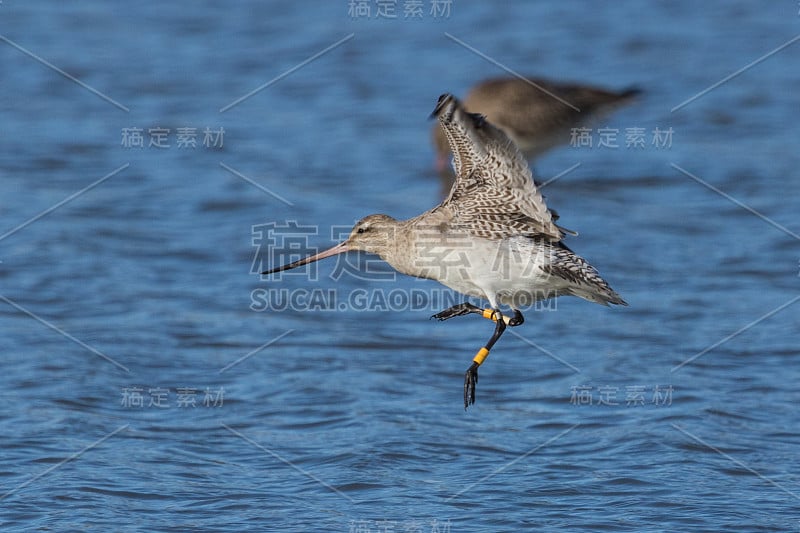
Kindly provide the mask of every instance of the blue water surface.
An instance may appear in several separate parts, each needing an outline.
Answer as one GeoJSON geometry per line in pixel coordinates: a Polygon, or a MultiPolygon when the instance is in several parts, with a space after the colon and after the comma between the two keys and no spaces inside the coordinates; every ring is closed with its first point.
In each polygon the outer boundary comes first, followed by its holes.
{"type": "Polygon", "coordinates": [[[4,531],[561,531],[796,531],[800,525],[800,352],[799,150],[800,18],[794,2],[464,2],[346,2],[4,2],[0,3],[0,121],[0,342],[4,359],[0,379],[0,522],[4,531]],[[636,85],[645,91],[639,101],[592,126],[592,147],[562,147],[535,163],[542,181],[564,174],[544,188],[563,225],[581,233],[567,244],[594,264],[631,306],[610,309],[567,297],[526,313],[526,324],[507,332],[481,370],[477,404],[463,411],[463,372],[493,327],[476,317],[430,321],[454,296],[434,282],[399,276],[372,257],[351,255],[268,280],[257,275],[279,249],[299,255],[335,243],[354,221],[372,212],[411,217],[440,202],[443,186],[434,170],[428,116],[441,92],[464,94],[472,83],[509,71],[618,88],[636,85]],[[645,133],[645,146],[626,147],[626,135],[638,127],[645,133]]]}

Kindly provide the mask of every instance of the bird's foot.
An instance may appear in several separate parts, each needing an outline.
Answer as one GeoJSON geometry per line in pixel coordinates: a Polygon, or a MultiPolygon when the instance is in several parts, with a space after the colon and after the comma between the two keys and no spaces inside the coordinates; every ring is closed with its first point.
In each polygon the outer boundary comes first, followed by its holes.
{"type": "Polygon", "coordinates": [[[464,391],[464,403],[465,411],[470,405],[475,403],[475,393],[478,380],[478,363],[473,362],[465,374],[464,391]]]}
{"type": "Polygon", "coordinates": [[[512,327],[520,325],[524,322],[524,318],[521,312],[515,309],[514,311],[514,315],[507,320],[507,325],[512,327]]]}
{"type": "Polygon", "coordinates": [[[482,313],[483,311],[476,306],[469,303],[463,303],[451,307],[439,313],[432,315],[432,318],[442,321],[458,316],[461,316],[472,313],[482,313]]]}

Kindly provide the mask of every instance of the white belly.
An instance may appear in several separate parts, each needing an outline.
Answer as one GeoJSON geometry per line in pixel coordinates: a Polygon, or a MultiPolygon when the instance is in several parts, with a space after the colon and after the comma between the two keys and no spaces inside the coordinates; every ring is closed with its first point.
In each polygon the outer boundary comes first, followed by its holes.
{"type": "Polygon", "coordinates": [[[558,287],[553,286],[554,278],[541,269],[550,261],[550,247],[538,245],[528,238],[517,237],[501,241],[450,236],[447,240],[436,243],[418,243],[413,266],[417,272],[411,274],[436,280],[448,287],[466,295],[486,299],[492,306],[507,305],[516,308],[528,307],[537,301],[555,296],[558,287]]]}

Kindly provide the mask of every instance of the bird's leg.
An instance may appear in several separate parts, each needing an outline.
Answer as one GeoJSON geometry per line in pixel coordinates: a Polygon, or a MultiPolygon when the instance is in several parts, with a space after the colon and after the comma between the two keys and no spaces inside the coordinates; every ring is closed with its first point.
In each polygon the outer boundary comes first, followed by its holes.
{"type": "MultiPolygon", "coordinates": [[[[464,392],[464,399],[465,411],[470,405],[475,403],[475,391],[478,378],[478,374],[477,369],[485,360],[493,346],[502,335],[506,328],[506,321],[499,309],[493,309],[491,318],[496,322],[494,333],[484,347],[481,348],[475,356],[471,365],[465,373],[464,392]]],[[[517,318],[517,310],[513,318],[517,318]]]]}
{"type": "Polygon", "coordinates": [[[478,311],[485,318],[492,320],[496,322],[500,320],[504,321],[506,325],[511,327],[520,325],[524,322],[524,318],[521,312],[517,309],[513,309],[514,315],[510,317],[501,314],[498,310],[489,308],[478,311]]]}

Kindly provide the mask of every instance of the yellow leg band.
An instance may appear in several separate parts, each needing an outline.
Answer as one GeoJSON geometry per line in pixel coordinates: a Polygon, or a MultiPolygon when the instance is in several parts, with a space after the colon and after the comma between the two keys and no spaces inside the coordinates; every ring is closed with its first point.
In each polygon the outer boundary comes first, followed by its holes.
{"type": "MultiPolygon", "coordinates": [[[[483,310],[482,316],[487,319],[493,320],[495,322],[497,321],[496,314],[494,310],[489,308],[483,310]]],[[[503,318],[504,322],[508,325],[511,319],[512,318],[504,315],[503,318]]]]}
{"type": "Polygon", "coordinates": [[[474,358],[473,360],[477,365],[481,365],[489,354],[489,350],[487,348],[483,347],[478,351],[478,352],[474,358]]]}

